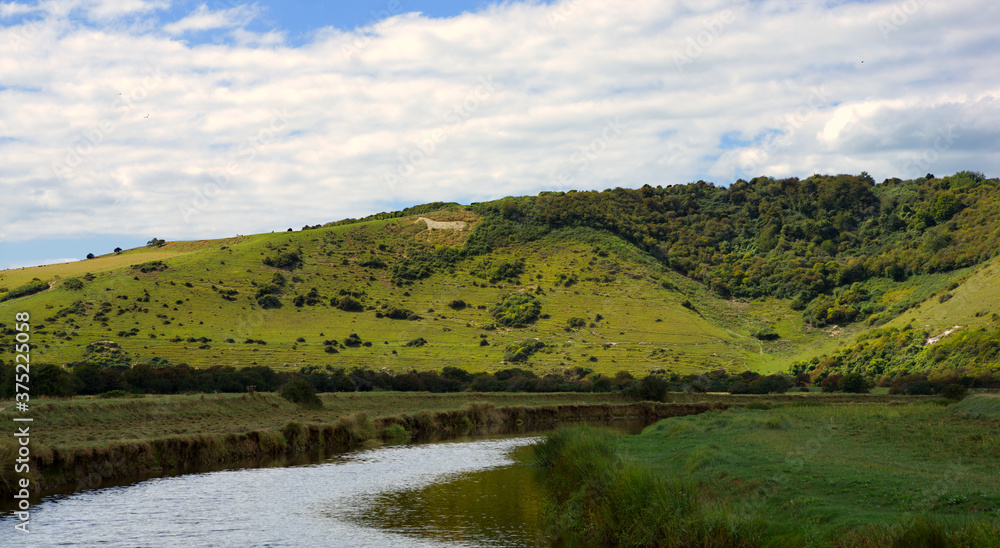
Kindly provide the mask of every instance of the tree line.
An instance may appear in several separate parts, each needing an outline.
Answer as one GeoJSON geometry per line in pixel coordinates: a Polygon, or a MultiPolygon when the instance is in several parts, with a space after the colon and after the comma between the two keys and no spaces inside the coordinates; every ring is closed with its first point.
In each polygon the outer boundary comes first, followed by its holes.
{"type": "MultiPolygon", "coordinates": [[[[269,392],[279,391],[281,387],[294,381],[305,381],[316,393],[384,391],[448,393],[468,391],[479,392],[563,392],[618,393],[635,400],[664,401],[668,392],[727,392],[733,394],[768,394],[819,387],[824,391],[867,392],[879,381],[855,373],[843,375],[829,372],[813,378],[808,373],[763,375],[750,372],[731,374],[721,369],[704,373],[684,375],[658,370],[640,378],[626,371],[605,375],[584,367],[569,368],[560,373],[537,374],[529,370],[518,368],[472,373],[456,367],[446,367],[440,370],[394,372],[360,367],[307,366],[293,371],[277,371],[267,366],[236,367],[219,365],[206,368],[194,368],[186,364],[165,365],[143,363],[128,367],[99,368],[89,363],[68,367],[51,364],[33,365],[31,371],[31,392],[33,396],[66,397],[77,395],[100,395],[269,392]]],[[[1000,378],[987,376],[929,379],[924,375],[906,375],[882,382],[896,394],[935,394],[944,392],[949,385],[959,385],[964,388],[1000,388],[1000,378]]],[[[0,398],[9,399],[15,395],[15,368],[13,364],[0,365],[0,398]]]]}

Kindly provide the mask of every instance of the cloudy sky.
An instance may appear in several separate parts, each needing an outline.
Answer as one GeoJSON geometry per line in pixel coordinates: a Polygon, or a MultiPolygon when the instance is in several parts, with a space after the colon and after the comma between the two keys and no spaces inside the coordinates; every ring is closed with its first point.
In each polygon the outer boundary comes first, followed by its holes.
{"type": "Polygon", "coordinates": [[[0,269],[54,262],[141,245],[153,237],[170,240],[219,237],[292,228],[440,200],[466,203],[542,191],[678,184],[702,179],[724,185],[759,175],[806,177],[815,173],[870,173],[877,180],[970,170],[1000,176],[1000,4],[992,0],[823,1],[715,0],[503,2],[390,0],[343,2],[296,1],[44,0],[0,4],[0,269]]]}

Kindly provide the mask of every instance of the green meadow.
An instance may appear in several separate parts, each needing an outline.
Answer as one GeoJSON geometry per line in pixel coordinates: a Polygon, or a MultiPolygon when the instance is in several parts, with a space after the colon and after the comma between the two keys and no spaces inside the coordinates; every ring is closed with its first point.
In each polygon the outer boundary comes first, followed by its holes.
{"type": "Polygon", "coordinates": [[[665,546],[1000,546],[1000,462],[996,457],[1000,448],[1000,397],[974,395],[957,404],[932,399],[914,403],[820,404],[815,401],[782,405],[754,404],[722,411],[662,420],[638,436],[622,437],[594,430],[567,430],[552,436],[536,450],[556,504],[552,517],[565,536],[582,545],[665,546]]]}

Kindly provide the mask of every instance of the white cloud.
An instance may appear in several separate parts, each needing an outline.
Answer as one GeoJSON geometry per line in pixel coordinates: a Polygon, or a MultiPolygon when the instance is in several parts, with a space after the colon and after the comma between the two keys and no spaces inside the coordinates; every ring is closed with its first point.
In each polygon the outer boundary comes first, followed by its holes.
{"type": "Polygon", "coordinates": [[[223,28],[243,27],[259,14],[259,10],[254,7],[242,5],[227,9],[217,10],[210,10],[205,4],[201,4],[194,12],[182,19],[164,26],[163,30],[169,34],[176,35],[191,31],[204,31],[223,28]]]}
{"type": "Polygon", "coordinates": [[[15,2],[0,2],[0,18],[6,18],[14,16],[36,12],[39,8],[36,6],[31,6],[27,4],[15,2]]]}
{"type": "Polygon", "coordinates": [[[985,0],[924,3],[900,17],[893,2],[847,3],[831,6],[776,1],[636,2],[625,5],[568,0],[553,5],[508,3],[442,20],[403,13],[354,32],[325,29],[301,47],[287,46],[282,33],[245,31],[257,8],[243,6],[213,11],[204,5],[160,31],[141,19],[130,27],[84,25],[54,15],[42,24],[0,26],[0,153],[4,167],[0,179],[0,240],[14,241],[79,233],[136,233],[174,238],[208,237],[294,227],[437,200],[475,201],[554,189],[675,184],[703,178],[726,184],[741,175],[807,176],[815,172],[869,172],[877,179],[972,169],[999,175],[1000,57],[992,27],[1000,8],[985,0]],[[191,44],[178,39],[190,31],[217,30],[231,41],[191,44]],[[734,135],[749,144],[723,146],[723,137],[734,135]]]}
{"type": "Polygon", "coordinates": [[[57,258],[55,259],[45,259],[34,261],[23,262],[14,263],[8,266],[3,267],[4,270],[9,270],[46,265],[50,265],[80,261],[80,258],[57,258]]]}

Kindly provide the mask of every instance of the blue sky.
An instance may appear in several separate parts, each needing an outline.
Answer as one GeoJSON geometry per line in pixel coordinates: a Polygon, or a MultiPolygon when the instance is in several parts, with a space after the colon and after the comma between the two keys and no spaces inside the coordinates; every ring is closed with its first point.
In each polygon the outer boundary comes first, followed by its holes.
{"type": "Polygon", "coordinates": [[[1000,6],[990,0],[798,2],[787,0],[637,0],[628,3],[570,0],[495,3],[446,1],[278,2],[135,0],[0,1],[0,193],[0,269],[70,260],[143,244],[150,239],[199,239],[287,229],[436,201],[472,202],[544,191],[677,184],[703,179],[726,185],[739,178],[870,172],[877,180],[973,170],[1000,176],[1000,50],[995,30],[1000,6]]]}
{"type": "MultiPolygon", "coordinates": [[[[316,31],[329,27],[347,30],[373,25],[389,17],[403,13],[418,12],[430,18],[448,18],[467,12],[474,12],[488,6],[491,2],[450,0],[436,1],[402,0],[359,0],[351,2],[305,1],[261,1],[252,3],[260,8],[260,14],[247,28],[258,31],[277,29],[287,32],[288,42],[295,45],[305,44],[316,31]]],[[[233,0],[223,0],[214,2],[189,1],[175,2],[160,16],[165,20],[179,20],[203,4],[213,7],[232,7],[244,3],[233,0]]],[[[185,37],[193,43],[210,42],[219,37],[216,33],[204,32],[185,37]]]]}

